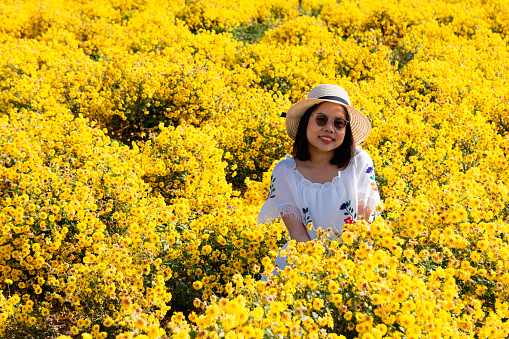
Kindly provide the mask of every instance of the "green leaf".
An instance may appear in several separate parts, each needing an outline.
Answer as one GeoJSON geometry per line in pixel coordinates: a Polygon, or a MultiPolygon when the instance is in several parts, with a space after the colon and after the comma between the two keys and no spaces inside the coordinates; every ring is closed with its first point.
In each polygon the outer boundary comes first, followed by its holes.
{"type": "Polygon", "coordinates": [[[317,313],[316,312],[312,312],[311,314],[314,319],[317,319],[318,317],[317,313]]]}
{"type": "Polygon", "coordinates": [[[159,119],[154,118],[150,118],[145,121],[152,124],[154,123],[158,123],[159,121],[159,119]]]}
{"type": "Polygon", "coordinates": [[[309,317],[305,315],[300,315],[299,318],[299,320],[303,321],[307,321],[307,320],[309,317]]]}
{"type": "Polygon", "coordinates": [[[243,263],[247,265],[248,263],[248,259],[241,256],[239,256],[239,258],[243,263]]]}
{"type": "Polygon", "coordinates": [[[197,336],[197,331],[193,331],[189,332],[189,334],[191,339],[195,339],[197,336]]]}

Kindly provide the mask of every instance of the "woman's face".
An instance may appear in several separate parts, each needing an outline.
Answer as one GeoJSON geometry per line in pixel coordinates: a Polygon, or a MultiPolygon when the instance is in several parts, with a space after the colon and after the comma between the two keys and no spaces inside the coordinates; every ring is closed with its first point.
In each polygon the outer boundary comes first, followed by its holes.
{"type": "Polygon", "coordinates": [[[324,102],[317,107],[310,116],[307,128],[306,134],[309,146],[309,150],[310,154],[331,153],[343,143],[346,128],[339,129],[339,130],[334,127],[334,120],[338,118],[346,119],[346,110],[342,105],[329,102],[324,102]],[[324,126],[319,126],[316,121],[316,116],[320,114],[325,114],[328,118],[328,123],[324,126]]]}

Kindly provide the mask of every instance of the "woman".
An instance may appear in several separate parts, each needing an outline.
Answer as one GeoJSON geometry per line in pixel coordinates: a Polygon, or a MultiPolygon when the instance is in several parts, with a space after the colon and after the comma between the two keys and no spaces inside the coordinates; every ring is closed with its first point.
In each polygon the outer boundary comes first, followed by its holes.
{"type": "MultiPolygon", "coordinates": [[[[350,100],[346,91],[340,86],[324,84],[314,87],[309,93],[307,99],[299,101],[290,107],[286,114],[286,127],[288,135],[294,140],[293,157],[288,155],[276,165],[272,173],[269,195],[259,214],[258,223],[269,222],[276,218],[282,218],[291,238],[299,242],[305,242],[316,238],[315,229],[331,230],[341,236],[343,224],[350,224],[360,218],[371,221],[380,200],[374,176],[373,163],[367,152],[358,145],[367,138],[371,130],[371,123],[362,113],[350,105],[350,100]],[[312,223],[312,228],[307,230],[308,223],[312,223]]],[[[286,266],[284,257],[278,257],[275,262],[281,270],[286,266]]]]}

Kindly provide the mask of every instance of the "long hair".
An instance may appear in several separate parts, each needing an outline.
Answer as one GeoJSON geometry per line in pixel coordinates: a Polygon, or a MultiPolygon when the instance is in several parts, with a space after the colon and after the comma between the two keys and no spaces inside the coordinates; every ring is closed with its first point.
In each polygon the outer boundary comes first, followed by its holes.
{"type": "MultiPolygon", "coordinates": [[[[309,145],[306,134],[310,116],[318,107],[321,103],[314,105],[307,109],[301,119],[298,128],[295,140],[293,145],[292,156],[296,159],[303,161],[310,160],[309,145]]],[[[344,139],[341,145],[334,150],[334,154],[330,162],[332,164],[337,165],[338,168],[347,167],[353,157],[355,151],[355,147],[351,130],[350,123],[347,123],[345,131],[344,139]]],[[[348,110],[345,107],[346,119],[349,120],[348,110]]]]}

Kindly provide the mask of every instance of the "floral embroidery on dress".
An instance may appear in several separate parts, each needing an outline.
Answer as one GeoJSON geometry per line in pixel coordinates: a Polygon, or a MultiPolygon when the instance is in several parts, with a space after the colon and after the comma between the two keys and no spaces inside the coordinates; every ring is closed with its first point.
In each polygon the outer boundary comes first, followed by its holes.
{"type": "Polygon", "coordinates": [[[268,200],[269,198],[273,198],[277,195],[274,194],[275,190],[274,183],[276,179],[273,175],[271,175],[271,179],[270,190],[267,198],[265,199],[268,200]]]}
{"type": "Polygon", "coordinates": [[[371,180],[375,180],[375,174],[373,170],[373,166],[372,168],[371,166],[367,168],[366,172],[367,174],[371,174],[370,177],[371,180]]]}
{"type": "Polygon", "coordinates": [[[305,225],[306,225],[313,221],[312,220],[309,212],[309,208],[307,207],[302,209],[305,216],[304,221],[305,219],[305,225]]]}
{"type": "Polygon", "coordinates": [[[340,206],[340,210],[344,210],[344,215],[345,215],[349,216],[345,219],[344,218],[344,222],[348,224],[352,224],[353,223],[357,216],[353,209],[350,205],[351,205],[351,200],[348,200],[348,201],[344,203],[340,206]]]}
{"type": "Polygon", "coordinates": [[[374,167],[369,166],[366,171],[366,173],[370,175],[369,177],[373,182],[371,183],[371,187],[373,191],[377,192],[378,190],[377,186],[376,185],[375,178],[375,174],[373,168],[374,167]]]}

